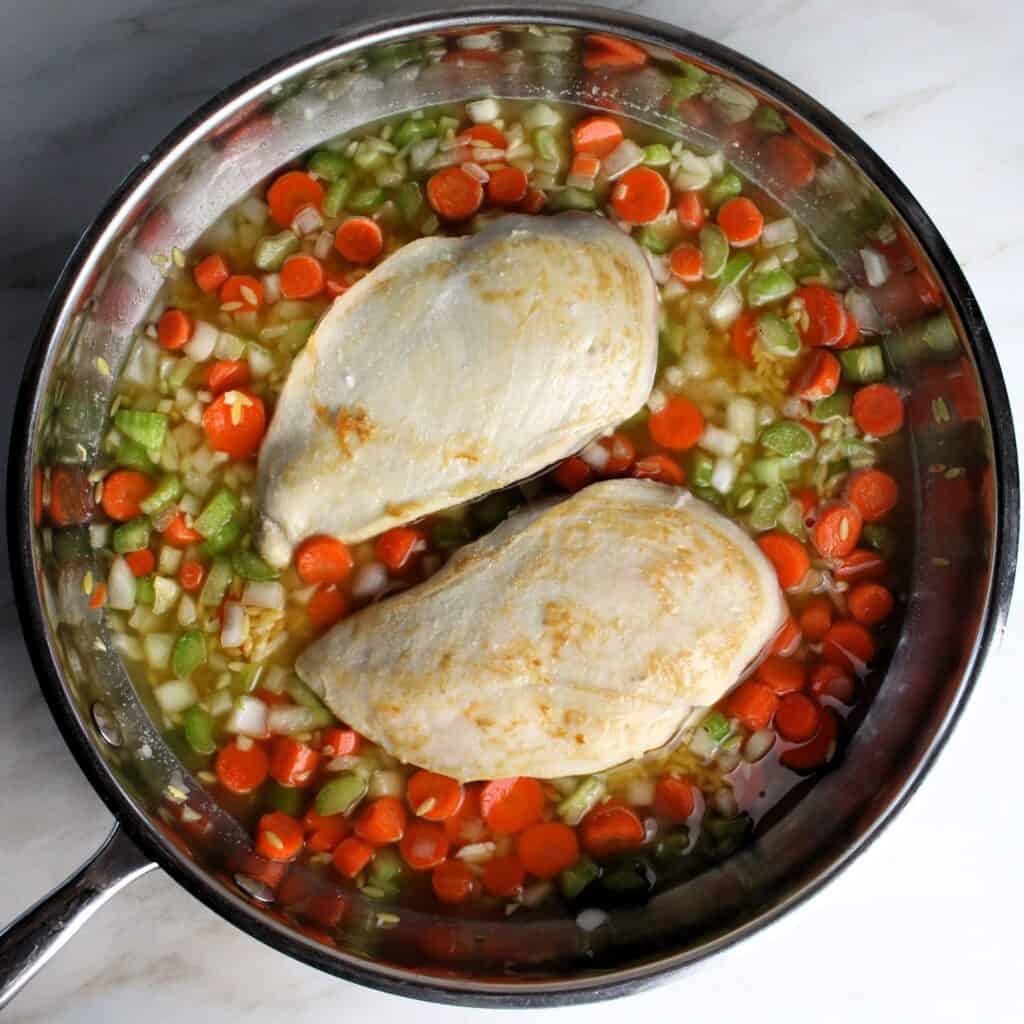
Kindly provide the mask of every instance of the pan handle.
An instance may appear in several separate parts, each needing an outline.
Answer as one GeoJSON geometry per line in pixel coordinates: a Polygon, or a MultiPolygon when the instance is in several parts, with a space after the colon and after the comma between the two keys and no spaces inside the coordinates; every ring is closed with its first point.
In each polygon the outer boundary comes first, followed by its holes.
{"type": "Polygon", "coordinates": [[[113,829],[97,852],[71,876],[0,932],[0,1010],[6,1005],[104,903],[124,887],[157,866],[142,854],[116,823],[113,829]]]}

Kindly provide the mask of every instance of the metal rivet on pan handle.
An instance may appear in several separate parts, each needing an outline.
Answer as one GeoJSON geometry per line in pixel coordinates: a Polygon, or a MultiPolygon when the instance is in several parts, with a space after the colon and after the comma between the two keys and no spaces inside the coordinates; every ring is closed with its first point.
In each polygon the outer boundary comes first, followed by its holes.
{"type": "Polygon", "coordinates": [[[102,738],[111,746],[117,748],[123,744],[123,739],[120,728],[112,712],[102,702],[95,702],[90,709],[93,721],[102,738]]]}

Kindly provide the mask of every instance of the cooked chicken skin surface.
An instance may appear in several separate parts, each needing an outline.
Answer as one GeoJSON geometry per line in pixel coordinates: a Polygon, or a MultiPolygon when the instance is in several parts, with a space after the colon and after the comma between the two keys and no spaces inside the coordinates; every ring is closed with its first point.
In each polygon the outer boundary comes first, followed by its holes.
{"type": "Polygon", "coordinates": [[[781,627],[787,612],[772,566],[743,530],[686,491],[640,480],[614,480],[593,485],[571,497],[517,514],[486,536],[459,550],[435,576],[410,590],[370,606],[339,623],[298,658],[296,671],[342,720],[402,760],[466,781],[524,775],[542,778],[591,773],[637,757],[668,742],[693,708],[711,704],[730,688],[781,627]]]}
{"type": "Polygon", "coordinates": [[[257,546],[267,562],[286,566],[296,545],[312,534],[328,534],[355,543],[439,509],[455,505],[535,474],[638,411],[650,393],[657,362],[657,298],[654,280],[637,244],[600,216],[575,213],[549,217],[505,216],[471,237],[424,237],[401,248],[334,302],[291,367],[259,457],[257,546]]]}

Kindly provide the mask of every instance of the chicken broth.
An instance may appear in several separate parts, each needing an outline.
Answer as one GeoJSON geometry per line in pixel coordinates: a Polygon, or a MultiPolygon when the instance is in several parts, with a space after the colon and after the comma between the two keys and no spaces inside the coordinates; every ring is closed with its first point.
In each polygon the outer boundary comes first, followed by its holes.
{"type": "MultiPolygon", "coordinates": [[[[896,613],[894,560],[903,398],[888,378],[884,357],[844,303],[845,278],[797,222],[731,168],[721,153],[701,153],[628,120],[571,107],[488,99],[401,117],[328,143],[230,209],[190,252],[169,257],[163,297],[122,373],[105,446],[110,468],[94,478],[93,544],[105,552],[106,578],[90,582],[92,607],[102,608],[130,673],[185,764],[253,833],[256,850],[270,868],[302,860],[380,900],[475,904],[482,913],[563,900],[577,906],[636,899],[738,849],[791,789],[836,761],[847,715],[858,703],[896,613]],[[671,744],[640,759],[587,777],[461,783],[399,761],[339,720],[293,672],[297,655],[339,620],[433,576],[460,547],[493,530],[517,509],[615,477],[635,477],[687,489],[746,529],[776,569],[791,615],[766,658],[715,706],[690,715],[671,744]],[[253,539],[257,453],[292,361],[329,305],[389,255],[414,239],[437,234],[465,235],[512,211],[543,217],[564,210],[592,211],[611,220],[642,247],[659,289],[659,360],[654,388],[641,412],[538,476],[348,546],[331,536],[308,539],[280,572],[259,556],[253,539]]],[[[812,173],[822,154],[790,132],[778,155],[789,175],[812,173]]],[[[69,520],[70,485],[53,474],[48,512],[55,525],[69,520]]]]}

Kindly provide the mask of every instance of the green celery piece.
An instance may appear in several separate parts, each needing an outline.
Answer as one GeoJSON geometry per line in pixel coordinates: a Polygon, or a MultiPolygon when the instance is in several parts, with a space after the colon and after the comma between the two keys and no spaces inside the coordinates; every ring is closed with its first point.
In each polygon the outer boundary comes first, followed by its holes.
{"type": "Polygon", "coordinates": [[[793,324],[783,318],[771,313],[765,313],[758,316],[756,327],[758,344],[763,351],[775,357],[790,358],[799,354],[801,347],[801,340],[797,331],[793,324]]]}
{"type": "Polygon", "coordinates": [[[232,554],[232,567],[235,574],[247,580],[260,581],[276,580],[280,575],[280,571],[270,566],[254,552],[240,548],[232,554]]]}
{"type": "Polygon", "coordinates": [[[232,691],[239,695],[250,693],[257,687],[264,666],[259,664],[244,664],[233,679],[232,684],[232,691]]]}
{"type": "Polygon", "coordinates": [[[405,224],[411,227],[415,225],[425,208],[421,187],[416,181],[407,181],[399,188],[396,198],[396,203],[400,214],[405,224]]]}
{"type": "Polygon", "coordinates": [[[212,716],[205,710],[197,704],[186,710],[183,716],[183,725],[185,737],[189,744],[196,753],[202,755],[210,755],[216,751],[217,745],[214,736],[214,724],[212,716]]]}
{"type": "Polygon", "coordinates": [[[325,706],[318,696],[304,683],[296,677],[291,676],[285,684],[285,690],[295,703],[301,706],[318,710],[324,709],[325,706]]]}
{"type": "Polygon", "coordinates": [[[659,347],[665,354],[664,363],[676,363],[681,358],[686,338],[686,331],[683,325],[675,321],[669,321],[666,326],[659,334],[659,347]]]}
{"type": "Polygon", "coordinates": [[[673,76],[670,82],[670,94],[675,101],[683,102],[692,98],[701,92],[703,85],[702,81],[688,75],[673,76]]]}
{"type": "Polygon", "coordinates": [[[351,161],[341,152],[328,149],[321,149],[314,152],[307,162],[307,170],[330,182],[334,182],[348,171],[351,166],[351,161]]]}
{"type": "Polygon", "coordinates": [[[960,341],[955,328],[948,314],[943,313],[926,321],[924,326],[923,335],[924,342],[933,354],[944,356],[955,355],[960,349],[960,341]]]}
{"type": "Polygon", "coordinates": [[[800,472],[799,463],[795,460],[782,457],[767,457],[758,459],[751,463],[751,471],[756,481],[761,485],[769,486],[798,479],[800,472]]]}
{"type": "Polygon", "coordinates": [[[118,466],[142,471],[148,473],[152,473],[155,467],[145,447],[133,440],[121,435],[114,451],[114,458],[118,466]]]}
{"type": "Polygon", "coordinates": [[[184,386],[196,364],[190,359],[186,357],[181,357],[176,362],[167,379],[167,382],[172,393],[184,386]]]}
{"type": "Polygon", "coordinates": [[[727,171],[723,176],[709,186],[706,193],[706,199],[710,208],[715,209],[728,199],[740,195],[742,191],[742,179],[734,171],[727,171]]]}
{"type": "Polygon", "coordinates": [[[288,331],[277,340],[279,345],[285,352],[295,353],[301,350],[305,345],[315,325],[315,319],[302,319],[289,322],[288,331]]]}
{"type": "Polygon", "coordinates": [[[752,120],[756,127],[765,133],[781,134],[786,132],[787,126],[782,116],[773,108],[760,104],[755,110],[752,120]]]}
{"type": "Polygon", "coordinates": [[[155,598],[155,588],[152,576],[146,576],[148,577],[136,578],[135,597],[137,603],[150,607],[153,605],[155,598]]]}
{"type": "Polygon", "coordinates": [[[363,139],[358,144],[353,159],[356,166],[365,171],[375,170],[381,167],[386,161],[386,155],[378,146],[374,139],[363,139]]]}
{"type": "Polygon", "coordinates": [[[673,248],[674,232],[668,232],[651,225],[642,226],[636,236],[636,242],[657,255],[664,255],[673,248]]]}
{"type": "Polygon", "coordinates": [[[718,281],[718,295],[731,286],[738,284],[753,265],[753,257],[748,253],[742,252],[734,255],[729,258],[718,281]]]}
{"type": "Polygon", "coordinates": [[[189,630],[178,637],[173,648],[171,662],[172,669],[176,677],[180,679],[187,679],[191,673],[206,662],[207,658],[206,646],[204,634],[198,630],[189,630]]]}
{"type": "Polygon", "coordinates": [[[122,408],[115,414],[114,421],[117,428],[124,436],[138,443],[149,452],[158,451],[162,448],[168,426],[168,418],[165,414],[154,412],[146,412],[122,408]]]}
{"type": "Polygon", "coordinates": [[[286,229],[277,234],[261,238],[256,245],[253,257],[254,262],[259,269],[266,272],[272,272],[280,270],[287,257],[299,251],[301,243],[297,235],[290,229],[286,229]]]}
{"type": "Polygon", "coordinates": [[[323,205],[323,212],[328,217],[338,217],[345,207],[351,190],[351,179],[342,177],[330,184],[325,194],[323,205]]]}
{"type": "Polygon", "coordinates": [[[665,145],[660,143],[656,143],[651,145],[646,146],[644,150],[644,164],[654,167],[666,167],[672,162],[672,155],[670,149],[665,145]]]}
{"type": "Polygon", "coordinates": [[[363,798],[367,792],[367,781],[355,772],[346,771],[339,774],[321,788],[316,797],[315,806],[318,814],[325,816],[341,813],[348,814],[363,798]]]}
{"type": "Polygon", "coordinates": [[[793,278],[787,271],[780,269],[755,273],[750,278],[747,285],[747,300],[749,305],[756,308],[778,301],[787,297],[795,291],[797,286],[793,278]]]}
{"type": "Polygon", "coordinates": [[[755,498],[749,516],[750,525],[756,531],[761,532],[772,529],[777,525],[778,517],[789,502],[789,493],[784,484],[772,484],[760,491],[755,498]]]}
{"type": "Polygon", "coordinates": [[[113,550],[118,554],[124,554],[148,548],[151,532],[150,521],[142,515],[122,524],[113,531],[112,542],[113,550]]]}
{"type": "Polygon", "coordinates": [[[405,871],[403,861],[393,848],[383,847],[377,850],[370,868],[370,876],[374,884],[383,886],[396,885],[401,879],[405,871]]]}
{"type": "Polygon", "coordinates": [[[891,558],[895,550],[895,540],[892,530],[885,525],[873,523],[863,525],[862,537],[867,545],[878,552],[885,559],[891,558]]]}
{"type": "Polygon", "coordinates": [[[729,256],[729,243],[722,229],[716,225],[710,224],[702,228],[699,235],[699,244],[702,256],[703,272],[706,279],[713,280],[718,278],[725,270],[729,256]]]}
{"type": "Polygon", "coordinates": [[[701,723],[701,727],[712,740],[719,743],[728,737],[731,729],[728,719],[720,712],[713,710],[706,715],[701,723]]]}
{"type": "Polygon", "coordinates": [[[223,600],[232,581],[232,571],[229,559],[215,558],[212,563],[205,582],[200,593],[200,604],[207,606],[219,606],[223,600]]]}
{"type": "Polygon", "coordinates": [[[605,784],[594,775],[583,780],[572,793],[565,797],[557,806],[557,812],[564,822],[572,827],[578,825],[589,811],[601,800],[605,792],[605,784]]]}
{"type": "Polygon", "coordinates": [[[711,487],[698,485],[691,483],[690,488],[691,492],[697,497],[718,509],[724,509],[724,498],[718,491],[711,487]]]}
{"type": "Polygon", "coordinates": [[[204,540],[200,547],[200,552],[203,557],[207,558],[228,552],[240,541],[243,532],[241,524],[237,521],[231,520],[219,531],[211,537],[204,540]]]}
{"type": "Polygon", "coordinates": [[[297,787],[283,785],[270,778],[263,791],[263,799],[268,810],[284,813],[294,817],[300,817],[305,809],[306,797],[304,790],[297,787]]]}
{"type": "Polygon", "coordinates": [[[380,207],[385,200],[385,194],[382,188],[374,186],[362,189],[352,195],[348,202],[348,209],[355,213],[364,214],[372,213],[380,207]]]}
{"type": "Polygon", "coordinates": [[[539,128],[534,134],[534,144],[540,158],[547,161],[557,161],[559,157],[558,145],[552,132],[546,128],[539,128]]]}
{"type": "Polygon", "coordinates": [[[141,510],[146,514],[152,516],[180,497],[182,493],[182,485],[181,480],[177,475],[171,474],[164,477],[153,490],[140,504],[141,510]]]}
{"type": "Polygon", "coordinates": [[[438,125],[436,121],[425,117],[419,118],[408,118],[400,124],[391,140],[399,149],[423,139],[436,137],[438,133],[438,125]]]}
{"type": "Polygon", "coordinates": [[[782,420],[765,427],[758,440],[761,446],[777,455],[789,458],[804,459],[812,455],[816,447],[816,440],[812,432],[806,427],[794,421],[782,420]]]}
{"type": "Polygon", "coordinates": [[[839,352],[839,356],[844,376],[849,380],[859,383],[868,383],[881,381],[886,377],[886,371],[881,348],[877,345],[866,345],[839,352]]]}
{"type": "Polygon", "coordinates": [[[661,862],[667,864],[679,859],[689,851],[691,843],[690,835],[688,827],[684,825],[678,825],[658,840],[654,853],[656,859],[661,862]]]}
{"type": "Polygon", "coordinates": [[[196,519],[194,523],[194,529],[205,538],[211,538],[222,530],[232,519],[236,518],[240,510],[240,504],[237,495],[223,487],[210,500],[196,519]]]}
{"type": "Polygon", "coordinates": [[[570,900],[575,899],[587,886],[601,875],[601,868],[587,856],[583,855],[572,865],[561,872],[559,876],[559,884],[564,897],[570,900]]]}
{"type": "Polygon", "coordinates": [[[692,486],[701,487],[710,487],[714,464],[711,457],[701,452],[695,452],[691,457],[688,478],[692,486]]]}
{"type": "Polygon", "coordinates": [[[837,392],[827,398],[816,401],[812,406],[811,418],[818,422],[825,422],[836,419],[849,417],[851,411],[852,397],[849,392],[837,392]]]}
{"type": "Polygon", "coordinates": [[[547,207],[555,211],[566,210],[579,210],[590,211],[597,208],[597,199],[591,192],[570,186],[554,192],[548,196],[547,207]]]}

